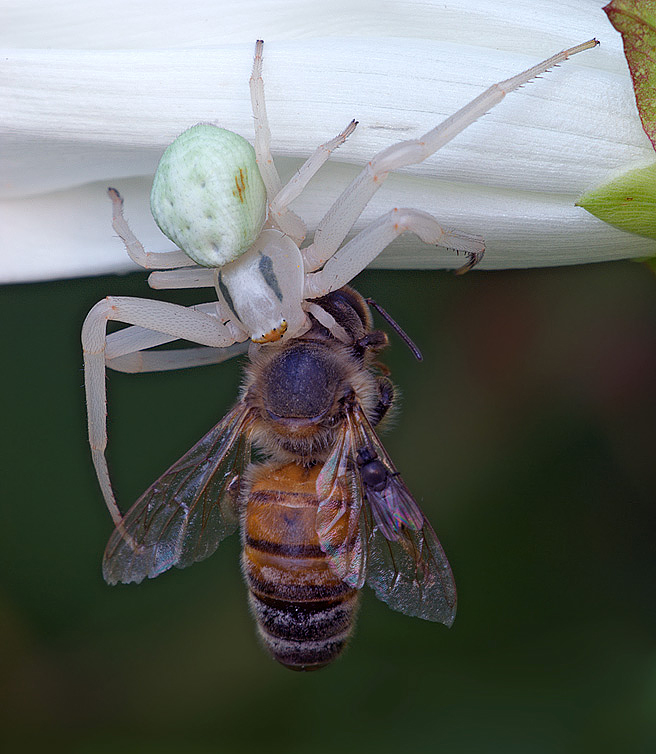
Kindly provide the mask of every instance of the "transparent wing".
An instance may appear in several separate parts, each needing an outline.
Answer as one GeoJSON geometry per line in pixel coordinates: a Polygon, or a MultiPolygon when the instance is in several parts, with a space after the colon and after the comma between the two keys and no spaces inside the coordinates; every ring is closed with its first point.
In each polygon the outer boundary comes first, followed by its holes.
{"type": "Polygon", "coordinates": [[[183,568],[212,554],[222,540],[236,529],[238,520],[235,504],[241,478],[250,459],[249,429],[253,416],[241,401],[188,452],[165,472],[133,505],[110,537],[103,559],[103,575],[108,584],[140,582],[146,577],[153,578],[173,566],[183,568]]]}
{"type": "Polygon", "coordinates": [[[358,590],[365,584],[366,563],[366,550],[363,535],[363,518],[364,514],[362,485],[359,478],[348,424],[344,421],[334,448],[317,478],[317,493],[319,501],[317,513],[317,531],[321,549],[328,555],[334,572],[346,583],[358,590]]]}
{"type": "Polygon", "coordinates": [[[451,625],[455,617],[457,598],[455,583],[447,558],[432,528],[404,483],[360,406],[355,401],[347,414],[352,446],[356,453],[362,487],[368,504],[370,516],[365,517],[367,565],[367,582],[378,598],[387,603],[391,608],[412,616],[451,625]],[[374,464],[373,473],[367,464],[374,464]]]}
{"type": "Polygon", "coordinates": [[[426,520],[421,530],[405,529],[396,540],[388,540],[377,527],[373,526],[368,541],[368,568],[367,583],[374,591],[377,597],[394,609],[409,615],[451,626],[455,618],[457,601],[455,582],[446,556],[430,524],[426,520]]]}

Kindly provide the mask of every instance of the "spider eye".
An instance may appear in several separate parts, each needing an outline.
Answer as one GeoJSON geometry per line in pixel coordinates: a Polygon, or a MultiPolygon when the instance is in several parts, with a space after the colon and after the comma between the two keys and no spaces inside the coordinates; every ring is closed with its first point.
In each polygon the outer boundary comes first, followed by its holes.
{"type": "Polygon", "coordinates": [[[182,133],[165,151],[160,161],[154,180],[151,195],[151,211],[156,222],[164,234],[174,242],[198,264],[208,267],[219,267],[235,260],[251,246],[259,235],[266,217],[266,191],[257,164],[254,150],[250,143],[235,133],[207,124],[199,124],[182,133]]]}

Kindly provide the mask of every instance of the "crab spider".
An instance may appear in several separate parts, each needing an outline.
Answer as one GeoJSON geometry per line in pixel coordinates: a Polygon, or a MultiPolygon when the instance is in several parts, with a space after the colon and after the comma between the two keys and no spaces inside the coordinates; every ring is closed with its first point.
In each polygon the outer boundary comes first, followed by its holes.
{"type": "Polygon", "coordinates": [[[215,288],[216,300],[191,307],[139,298],[106,297],[89,311],[82,330],[90,448],[102,492],[115,525],[120,526],[123,518],[114,497],[105,456],[107,441],[105,367],[127,372],[167,370],[221,362],[247,350],[249,342],[259,344],[298,337],[310,328],[310,314],[342,341],[345,335],[332,317],[315,300],[347,284],[401,233],[412,232],[427,244],[447,247],[468,256],[462,272],[480,262],[485,247],[481,237],[442,227],[432,215],[415,209],[395,208],[370,224],[344,245],[347,234],[390,172],[411,164],[420,163],[517,88],[572,55],[595,46],[599,42],[591,40],[557,54],[519,74],[494,85],[420,138],[399,142],[377,153],[331,206],[315,230],[313,242],[303,247],[307,227],[288,207],[332,153],[358,125],[354,120],[339,135],[317,148],[284,188],[272,159],[262,77],[262,41],[257,41],[250,85],[255,127],[255,148],[235,133],[202,123],[187,130],[167,148],[157,169],[150,204],[159,228],[182,249],[164,253],[145,252],[122,215],[122,199],[116,190],[108,189],[113,205],[113,226],[134,263],[152,271],[147,282],[155,289],[215,288]],[[199,345],[183,350],[147,350],[180,338],[199,345]],[[105,334],[108,319],[131,325],[117,332],[105,334]]]}

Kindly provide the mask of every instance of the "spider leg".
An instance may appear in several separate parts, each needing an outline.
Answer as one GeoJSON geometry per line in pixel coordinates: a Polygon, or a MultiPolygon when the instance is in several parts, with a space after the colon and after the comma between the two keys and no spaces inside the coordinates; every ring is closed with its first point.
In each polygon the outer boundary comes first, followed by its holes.
{"type": "Polygon", "coordinates": [[[169,303],[128,297],[107,297],[96,304],[89,312],[82,329],[89,435],[92,457],[101,489],[108,509],[116,525],[120,524],[122,517],[114,496],[104,453],[107,444],[105,367],[107,342],[106,327],[108,321],[112,320],[139,326],[142,330],[155,331],[155,336],[160,335],[160,343],[179,338],[215,348],[220,348],[231,345],[235,340],[232,332],[215,317],[203,312],[169,303]]]}
{"type": "MultiPolygon", "coordinates": [[[[255,52],[251,77],[249,83],[255,130],[255,149],[257,162],[267,193],[267,199],[269,204],[275,199],[282,189],[282,184],[271,154],[270,147],[271,137],[267,115],[262,74],[262,62],[263,40],[257,40],[255,48],[255,52]]],[[[306,226],[298,216],[286,207],[281,207],[275,219],[270,215],[265,227],[276,227],[291,238],[297,245],[301,243],[307,232],[306,226]]]]}
{"type": "Polygon", "coordinates": [[[176,337],[137,326],[129,326],[106,336],[105,361],[108,368],[118,371],[131,373],[166,370],[220,363],[247,351],[249,343],[247,333],[238,327],[232,327],[233,321],[225,322],[220,312],[219,301],[196,305],[190,308],[212,314],[217,314],[223,323],[229,328],[236,344],[220,348],[206,347],[152,351],[146,350],[177,340],[176,337]]]}
{"type": "Polygon", "coordinates": [[[270,201],[281,190],[282,184],[270,151],[271,136],[269,127],[264,94],[264,86],[262,76],[262,61],[263,41],[259,39],[256,43],[252,72],[249,82],[251,101],[254,119],[255,135],[255,149],[258,166],[270,201]]]}
{"type": "Polygon", "coordinates": [[[196,264],[186,253],[180,250],[169,252],[146,252],[143,246],[132,232],[123,214],[123,199],[117,190],[109,187],[108,194],[112,202],[112,224],[115,231],[122,240],[131,259],[137,264],[147,269],[168,269],[182,267],[188,267],[196,264]]]}
{"type": "MultiPolygon", "coordinates": [[[[106,338],[105,358],[106,366],[117,371],[132,373],[169,370],[220,363],[247,351],[249,344],[247,333],[236,327],[231,331],[236,344],[220,348],[204,347],[153,351],[145,350],[177,340],[174,336],[136,326],[130,326],[109,334],[106,338]]],[[[221,312],[217,307],[219,301],[196,305],[191,308],[211,314],[221,312]]],[[[223,322],[230,328],[233,322],[223,322]]]]}
{"type": "MultiPolygon", "coordinates": [[[[216,269],[199,268],[152,272],[147,280],[151,288],[161,290],[203,288],[214,287],[217,295],[217,300],[209,303],[196,305],[189,308],[216,315],[223,325],[227,327],[236,342],[241,342],[248,338],[249,334],[226,303],[220,287],[217,283],[216,269]]],[[[158,345],[168,341],[161,341],[158,345]]]]}
{"type": "MultiPolygon", "coordinates": [[[[284,232],[285,217],[289,211],[287,206],[299,196],[311,179],[329,158],[332,152],[344,143],[347,138],[352,134],[357,125],[357,121],[352,120],[344,130],[334,138],[319,146],[315,151],[302,165],[296,173],[278,193],[270,204],[269,211],[269,219],[284,232]]],[[[302,242],[303,238],[294,239],[298,244],[302,242]]]]}
{"type": "Polygon", "coordinates": [[[222,363],[236,356],[246,353],[249,347],[249,342],[246,341],[222,348],[213,348],[204,346],[180,349],[171,349],[155,351],[141,350],[106,361],[106,366],[114,370],[127,373],[140,373],[160,371],[167,371],[222,363]]]}
{"type": "Polygon", "coordinates": [[[159,290],[195,288],[213,288],[215,284],[215,270],[211,268],[196,267],[171,270],[156,271],[151,273],[148,278],[148,283],[151,288],[159,290]]]}
{"type": "Polygon", "coordinates": [[[599,42],[591,40],[582,44],[559,53],[517,75],[493,85],[450,117],[418,139],[399,142],[378,153],[343,192],[329,209],[316,228],[314,243],[303,250],[306,273],[320,269],[337,250],[371,198],[391,171],[423,161],[497,104],[509,93],[574,54],[595,46],[599,42]]]}
{"type": "Polygon", "coordinates": [[[468,269],[479,261],[484,252],[483,238],[444,228],[429,214],[416,209],[396,208],[374,221],[347,243],[328,260],[320,271],[306,274],[305,281],[304,298],[311,299],[320,297],[345,285],[377,257],[379,253],[403,232],[412,232],[426,243],[451,248],[469,255],[469,260],[463,269],[468,269]]]}
{"type": "Polygon", "coordinates": [[[305,300],[304,305],[305,311],[312,315],[322,325],[331,332],[336,339],[346,344],[352,344],[352,338],[347,332],[335,319],[329,312],[324,309],[316,302],[305,300]]]}
{"type": "MultiPolygon", "coordinates": [[[[122,329],[109,334],[106,338],[105,356],[108,361],[133,352],[165,344],[179,339],[177,335],[170,335],[163,332],[134,325],[122,329]]],[[[190,309],[218,317],[221,322],[225,324],[218,301],[213,301],[208,303],[193,305],[190,309]]],[[[242,341],[246,336],[245,332],[231,333],[235,341],[242,341]]]]}

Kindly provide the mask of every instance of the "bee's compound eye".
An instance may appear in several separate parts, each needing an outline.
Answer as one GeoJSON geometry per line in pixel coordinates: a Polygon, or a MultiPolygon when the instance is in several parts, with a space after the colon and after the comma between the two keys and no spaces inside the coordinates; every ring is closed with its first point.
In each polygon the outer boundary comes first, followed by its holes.
{"type": "Polygon", "coordinates": [[[305,344],[299,344],[283,352],[273,360],[267,375],[266,382],[267,397],[266,404],[270,413],[281,418],[311,418],[319,416],[327,411],[332,404],[335,393],[335,385],[336,381],[332,365],[313,348],[305,344]]]}

